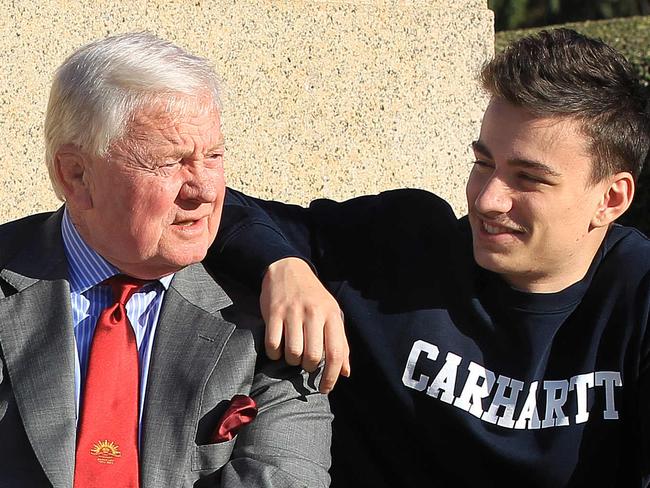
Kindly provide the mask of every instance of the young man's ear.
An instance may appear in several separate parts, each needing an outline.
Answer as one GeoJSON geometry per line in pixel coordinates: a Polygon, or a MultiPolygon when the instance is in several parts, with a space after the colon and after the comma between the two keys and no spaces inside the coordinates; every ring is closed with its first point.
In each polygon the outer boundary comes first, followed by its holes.
{"type": "Polygon", "coordinates": [[[65,144],[58,149],[54,157],[54,169],[63,191],[66,202],[80,210],[87,210],[92,208],[92,201],[88,185],[87,173],[90,162],[88,156],[82,152],[79,148],[71,144],[65,144]]]}
{"type": "Polygon", "coordinates": [[[616,174],[609,179],[609,185],[605,187],[605,191],[602,198],[596,213],[592,221],[592,226],[597,227],[607,226],[613,222],[625,212],[631,204],[635,190],[635,184],[632,175],[628,172],[621,172],[616,174]]]}

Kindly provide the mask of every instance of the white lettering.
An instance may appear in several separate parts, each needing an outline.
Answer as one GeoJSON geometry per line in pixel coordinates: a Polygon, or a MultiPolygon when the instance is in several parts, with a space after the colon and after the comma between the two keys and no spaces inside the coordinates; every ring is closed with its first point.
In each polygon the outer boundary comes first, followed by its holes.
{"type": "Polygon", "coordinates": [[[446,362],[434,379],[427,391],[427,395],[437,398],[442,390],[442,394],[440,400],[447,403],[452,404],[455,398],[454,393],[458,366],[460,365],[462,358],[454,353],[449,352],[446,357],[446,362]]]}
{"type": "Polygon", "coordinates": [[[511,429],[535,429],[567,426],[572,423],[581,424],[588,422],[593,408],[594,388],[603,386],[604,396],[603,418],[607,420],[619,420],[619,413],[616,407],[616,389],[623,386],[621,373],[614,371],[598,371],[574,375],[569,380],[538,380],[528,383],[503,375],[498,375],[481,365],[472,361],[466,366],[467,376],[459,396],[455,397],[458,374],[462,376],[464,359],[451,351],[447,352],[444,363],[439,359],[440,349],[435,345],[419,339],[412,345],[401,380],[405,386],[427,394],[429,396],[468,412],[488,423],[511,429]],[[541,387],[545,395],[544,419],[540,420],[537,402],[541,387]],[[575,394],[575,401],[569,401],[569,394],[575,394]],[[524,402],[520,412],[516,406],[524,402]],[[490,406],[484,411],[484,402],[490,406]],[[525,400],[523,391],[527,388],[525,400]]]}
{"type": "Polygon", "coordinates": [[[568,394],[568,380],[561,380],[559,381],[544,381],[543,387],[546,391],[546,406],[545,417],[542,423],[542,428],[546,428],[554,426],[565,426],[569,425],[569,419],[563,412],[562,407],[566,402],[568,394]]]}
{"type": "Polygon", "coordinates": [[[518,397],[520,392],[523,388],[524,384],[523,382],[500,374],[497,380],[497,390],[491,404],[489,410],[480,418],[490,423],[496,423],[501,426],[511,428],[514,426],[515,422],[513,418],[518,397]],[[503,407],[503,413],[500,417],[498,413],[500,407],[503,407]],[[506,395],[505,392],[508,387],[510,388],[510,396],[506,395]]]}
{"type": "Polygon", "coordinates": [[[495,376],[493,372],[471,361],[468,367],[469,374],[466,381],[460,396],[454,401],[454,405],[466,411],[479,418],[481,417],[484,412],[482,405],[482,399],[488,397],[495,381],[495,376]]]}
{"type": "Polygon", "coordinates": [[[598,386],[605,385],[606,401],[606,409],[603,413],[603,418],[609,420],[615,420],[620,418],[615,406],[614,389],[615,386],[622,387],[622,380],[620,372],[605,371],[595,372],[595,384],[598,386]]]}
{"type": "Polygon", "coordinates": [[[514,429],[539,429],[541,425],[537,410],[536,395],[539,382],[535,381],[530,384],[529,392],[523,408],[518,419],[515,424],[514,429]]]}
{"type": "Polygon", "coordinates": [[[422,373],[417,381],[414,377],[416,365],[421,353],[425,352],[428,359],[435,361],[439,355],[439,351],[438,347],[421,340],[417,340],[413,345],[406,364],[402,379],[404,385],[422,392],[426,387],[430,378],[422,373]]]}
{"type": "Polygon", "coordinates": [[[587,394],[588,388],[592,388],[595,384],[594,379],[594,373],[587,373],[574,376],[569,380],[569,388],[572,392],[575,388],[576,394],[578,411],[575,417],[576,424],[583,423],[589,419],[588,403],[587,394]]]}

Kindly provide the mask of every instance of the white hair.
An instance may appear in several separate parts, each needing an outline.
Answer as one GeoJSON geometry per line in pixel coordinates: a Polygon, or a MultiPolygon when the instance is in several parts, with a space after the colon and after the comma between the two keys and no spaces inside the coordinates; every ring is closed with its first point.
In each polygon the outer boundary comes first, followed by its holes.
{"type": "Polygon", "coordinates": [[[65,144],[73,144],[92,156],[104,156],[111,143],[119,139],[125,132],[136,110],[157,100],[166,99],[173,101],[177,98],[209,94],[215,107],[220,110],[220,90],[217,76],[208,60],[193,55],[179,47],[148,32],[136,32],[117,35],[93,42],[82,47],[69,56],[56,71],[52,85],[44,125],[46,152],[46,163],[54,191],[62,201],[64,196],[54,168],[54,159],[59,148],[65,144]]]}

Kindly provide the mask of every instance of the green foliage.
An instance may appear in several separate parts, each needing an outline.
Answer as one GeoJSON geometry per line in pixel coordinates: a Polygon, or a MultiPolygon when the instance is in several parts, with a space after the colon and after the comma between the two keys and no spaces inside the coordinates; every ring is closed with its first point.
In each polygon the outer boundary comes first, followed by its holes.
{"type": "Polygon", "coordinates": [[[650,0],[488,0],[488,6],[495,12],[495,27],[497,31],[571,22],[589,20],[609,19],[615,17],[621,17],[650,14],[650,0]]]}
{"type": "Polygon", "coordinates": [[[513,29],[528,25],[527,21],[531,16],[529,9],[530,0],[489,0],[489,8],[495,12],[495,16],[496,30],[509,29],[513,29]]]}
{"type": "MultiPolygon", "coordinates": [[[[645,16],[599,21],[591,21],[510,31],[498,32],[495,37],[495,47],[497,51],[503,50],[510,43],[524,36],[536,33],[541,30],[557,27],[565,27],[570,28],[590,37],[599,38],[625,55],[635,67],[646,85],[650,87],[650,16],[645,16]]],[[[632,225],[642,230],[646,235],[650,236],[650,164],[646,164],[637,184],[636,194],[632,206],[619,221],[627,225],[632,225]]]]}

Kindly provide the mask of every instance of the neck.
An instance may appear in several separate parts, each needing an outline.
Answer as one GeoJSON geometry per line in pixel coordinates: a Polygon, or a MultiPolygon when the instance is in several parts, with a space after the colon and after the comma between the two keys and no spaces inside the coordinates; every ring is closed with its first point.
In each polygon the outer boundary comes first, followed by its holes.
{"type": "Polygon", "coordinates": [[[502,278],[512,287],[517,290],[530,293],[557,293],[582,280],[587,274],[600,247],[606,236],[608,227],[591,230],[591,239],[585,239],[578,253],[572,256],[567,256],[550,271],[542,271],[534,269],[514,275],[501,274],[502,278]]]}

